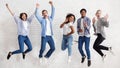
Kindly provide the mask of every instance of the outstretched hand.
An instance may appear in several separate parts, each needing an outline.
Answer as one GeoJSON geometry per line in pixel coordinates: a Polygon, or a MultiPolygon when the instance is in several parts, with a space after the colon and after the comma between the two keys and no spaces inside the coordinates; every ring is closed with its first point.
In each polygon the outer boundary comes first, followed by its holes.
{"type": "Polygon", "coordinates": [[[108,15],[107,13],[104,17],[104,18],[107,22],[109,16],[108,15]]]}
{"type": "Polygon", "coordinates": [[[36,3],[36,8],[39,8],[40,5],[38,4],[40,3],[36,3]]]}
{"type": "Polygon", "coordinates": [[[6,2],[6,6],[9,11],[13,17],[14,14],[9,7],[7,3],[6,2]]]}
{"type": "Polygon", "coordinates": [[[6,2],[6,7],[8,7],[8,4],[6,2]]]}
{"type": "Polygon", "coordinates": [[[53,2],[51,1],[48,2],[50,3],[48,4],[53,5],[53,2]]]}

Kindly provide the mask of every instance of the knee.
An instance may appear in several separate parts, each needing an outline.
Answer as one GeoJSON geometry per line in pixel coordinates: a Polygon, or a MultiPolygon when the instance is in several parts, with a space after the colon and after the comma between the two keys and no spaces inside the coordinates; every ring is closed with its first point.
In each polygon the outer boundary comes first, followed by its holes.
{"type": "Polygon", "coordinates": [[[85,47],[85,50],[88,51],[89,51],[89,47],[85,47]]]}
{"type": "Polygon", "coordinates": [[[50,49],[53,51],[55,51],[55,48],[50,49]]]}
{"type": "Polygon", "coordinates": [[[82,47],[78,46],[78,49],[81,50],[82,50],[82,47]]]}
{"type": "Polygon", "coordinates": [[[62,47],[61,46],[61,50],[65,51],[64,50],[66,49],[62,47]]]}
{"type": "Polygon", "coordinates": [[[32,51],[32,47],[28,49],[30,50],[28,51],[32,51]]]}
{"type": "Polygon", "coordinates": [[[93,48],[94,49],[96,50],[97,48],[98,47],[94,45],[93,48]]]}
{"type": "Polygon", "coordinates": [[[20,52],[23,53],[25,51],[22,49],[20,49],[20,52]]]}
{"type": "Polygon", "coordinates": [[[44,51],[46,49],[44,48],[45,49],[42,48],[41,47],[40,51],[44,51]]]}

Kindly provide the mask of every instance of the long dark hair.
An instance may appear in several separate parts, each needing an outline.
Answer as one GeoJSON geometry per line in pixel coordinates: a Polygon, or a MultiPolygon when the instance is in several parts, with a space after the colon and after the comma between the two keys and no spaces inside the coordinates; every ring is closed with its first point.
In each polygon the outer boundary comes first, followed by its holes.
{"type": "Polygon", "coordinates": [[[19,17],[22,21],[23,19],[22,18],[23,14],[25,14],[27,20],[27,13],[25,13],[23,12],[22,14],[21,12],[19,17]]]}
{"type": "MultiPolygon", "coordinates": [[[[72,16],[74,17],[74,19],[73,23],[74,23],[76,19],[74,14],[70,13],[66,15],[66,18],[68,18],[72,16]]],[[[70,21],[66,22],[67,23],[70,21]]]]}

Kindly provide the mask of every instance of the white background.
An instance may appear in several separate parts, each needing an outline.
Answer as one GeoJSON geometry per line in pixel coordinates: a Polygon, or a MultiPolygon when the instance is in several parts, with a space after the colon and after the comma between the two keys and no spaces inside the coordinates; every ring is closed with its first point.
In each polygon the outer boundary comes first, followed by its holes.
{"type": "MultiPolygon", "coordinates": [[[[120,32],[120,20],[119,18],[120,14],[120,10],[119,5],[120,7],[120,1],[118,0],[53,0],[56,11],[53,26],[54,33],[54,37],[56,49],[55,51],[48,61],[48,63],[43,63],[42,65],[39,61],[38,54],[39,54],[40,46],[40,40],[41,42],[40,35],[41,27],[36,18],[33,21],[30,28],[30,39],[32,43],[33,47],[33,49],[30,53],[26,55],[26,59],[24,61],[21,54],[17,55],[13,55],[8,61],[6,58],[9,51],[13,51],[17,49],[18,49],[17,31],[17,27],[13,18],[8,11],[5,6],[6,3],[8,3],[13,12],[15,12],[19,17],[19,13],[24,12],[28,13],[29,16],[34,13],[35,9],[35,5],[37,1],[38,2],[40,3],[40,10],[47,9],[49,12],[50,14],[50,6],[48,3],[49,0],[0,0],[0,68],[87,68],[87,59],[86,62],[82,64],[80,63],[81,59],[81,57],[78,51],[78,45],[73,42],[75,44],[71,47],[73,47],[72,61],[71,63],[67,63],[67,50],[63,52],[62,52],[60,48],[61,48],[62,33],[62,29],[59,28],[59,25],[63,22],[65,17],[67,13],[73,13],[76,15],[76,19],[78,19],[80,16],[79,12],[81,8],[86,8],[88,12],[87,11],[87,16],[91,18],[92,19],[95,15],[95,13],[97,9],[101,9],[103,11],[103,15],[107,14],[105,13],[109,14],[109,17],[110,27],[106,29],[107,38],[102,44],[106,45],[107,46],[112,46],[113,48],[114,55],[113,55],[109,52],[103,52],[107,55],[104,62],[103,63],[102,59],[98,53],[93,50],[93,44],[96,37],[93,34],[93,28],[91,28],[91,41],[90,45],[91,55],[92,64],[90,68],[120,68],[120,40],[119,42],[120,34],[119,36],[120,32]]],[[[77,31],[74,35],[74,40],[78,40],[78,38],[77,31]]],[[[47,48],[45,52],[49,49],[49,46],[47,46],[47,48]]],[[[74,25],[76,30],[76,22],[74,25]]],[[[26,50],[26,45],[25,48],[26,50]]]]}

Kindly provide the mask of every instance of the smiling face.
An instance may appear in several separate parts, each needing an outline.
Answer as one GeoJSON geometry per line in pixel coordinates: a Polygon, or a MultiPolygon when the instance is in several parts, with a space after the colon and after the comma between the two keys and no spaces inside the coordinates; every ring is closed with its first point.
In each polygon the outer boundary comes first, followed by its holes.
{"type": "Polygon", "coordinates": [[[48,13],[47,10],[43,10],[42,12],[42,16],[45,18],[48,17],[48,13]]]}
{"type": "Polygon", "coordinates": [[[74,18],[75,20],[74,16],[71,16],[68,18],[69,22],[74,22],[74,18]]]}
{"type": "Polygon", "coordinates": [[[69,15],[68,13],[66,17],[68,20],[68,22],[66,23],[71,22],[75,22],[75,15],[71,13],[69,13],[69,15]]]}
{"type": "Polygon", "coordinates": [[[84,18],[86,16],[87,10],[83,8],[83,9],[80,10],[81,17],[84,18]]]}
{"type": "Polygon", "coordinates": [[[84,11],[83,11],[80,13],[82,17],[85,17],[86,16],[86,12],[84,11]]]}
{"type": "Polygon", "coordinates": [[[20,15],[20,19],[24,21],[28,20],[27,19],[27,14],[25,13],[21,13],[20,15]]]}
{"type": "Polygon", "coordinates": [[[101,10],[97,10],[96,15],[97,18],[100,18],[101,16],[101,10]]]}

